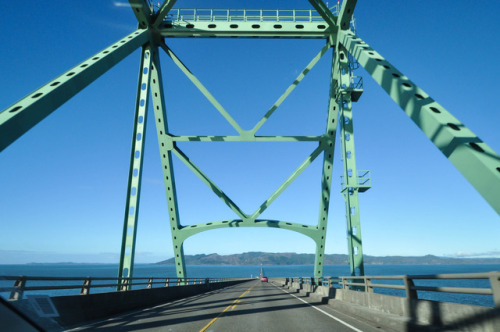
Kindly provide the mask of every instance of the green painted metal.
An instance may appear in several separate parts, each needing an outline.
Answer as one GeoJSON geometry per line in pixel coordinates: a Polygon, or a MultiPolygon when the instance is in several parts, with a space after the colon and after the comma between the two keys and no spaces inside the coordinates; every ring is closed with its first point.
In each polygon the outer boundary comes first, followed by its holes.
{"type": "MultiPolygon", "coordinates": [[[[190,169],[234,212],[238,218],[231,221],[210,222],[187,227],[180,225],[176,229],[172,228],[173,235],[176,242],[174,250],[182,248],[184,240],[203,231],[226,227],[272,227],[288,229],[305,235],[311,238],[316,244],[318,256],[322,258],[315,262],[315,277],[322,276],[322,269],[325,246],[327,215],[328,206],[330,199],[331,176],[333,160],[333,153],[336,125],[330,124],[327,126],[328,132],[320,137],[291,137],[286,140],[303,141],[317,140],[320,144],[293,173],[275,191],[271,196],[258,207],[254,213],[248,214],[241,210],[236,203],[232,200],[182,151],[172,143],[177,139],[169,135],[166,139],[172,147],[172,152],[190,169]],[[324,179],[322,189],[321,218],[317,226],[313,226],[280,221],[258,220],[256,219],[322,152],[325,156],[324,179]]],[[[331,45],[329,43],[317,54],[298,77],[256,125],[253,130],[245,131],[235,122],[229,114],[179,58],[162,42],[160,45],[178,67],[213,105],[219,112],[233,127],[241,135],[237,136],[200,137],[196,136],[184,137],[183,141],[257,141],[255,133],[301,81],[331,45]]],[[[280,136],[266,136],[265,141],[271,142],[286,141],[280,136]]],[[[337,111],[333,106],[329,116],[329,123],[336,117],[337,111]]],[[[179,266],[177,274],[185,273],[179,266]]]]}
{"type": "Polygon", "coordinates": [[[205,231],[222,228],[243,227],[263,227],[278,228],[296,232],[306,236],[312,239],[316,242],[321,239],[321,235],[318,231],[318,227],[313,225],[304,225],[302,224],[279,220],[259,219],[252,222],[248,222],[241,219],[229,219],[227,220],[220,220],[197,224],[195,225],[183,226],[177,233],[178,240],[183,242],[186,239],[192,236],[205,231]]]}
{"type": "Polygon", "coordinates": [[[322,0],[309,0],[309,2],[316,10],[321,16],[326,23],[328,24],[331,29],[331,33],[334,34],[336,33],[337,25],[337,19],[327,6],[322,0]]]}
{"type": "Polygon", "coordinates": [[[351,20],[353,16],[355,5],[356,7],[357,0],[343,0],[339,15],[338,23],[338,27],[342,30],[349,30],[350,26],[351,20]]]}
{"type": "Polygon", "coordinates": [[[337,59],[337,55],[333,49],[330,79],[328,113],[325,138],[323,142],[324,151],[321,182],[321,190],[319,211],[318,224],[318,230],[321,236],[316,239],[316,245],[314,269],[314,276],[319,277],[323,276],[324,257],[325,250],[329,208],[331,189],[335,145],[336,133],[338,126],[336,122],[338,117],[338,108],[336,104],[336,96],[335,87],[338,83],[335,75],[337,59]]]}
{"type": "Polygon", "coordinates": [[[262,203],[258,209],[250,216],[250,220],[254,220],[264,212],[277,197],[300,175],[316,158],[325,148],[321,143],[306,159],[283,183],[278,189],[274,191],[268,199],[262,203]]]}
{"type": "Polygon", "coordinates": [[[173,61],[191,81],[202,93],[212,104],[219,112],[230,124],[237,132],[241,135],[244,131],[239,125],[222,106],[196,77],[182,62],[174,53],[169,47],[162,42],[161,46],[168,55],[173,61]]]}
{"type": "Polygon", "coordinates": [[[246,141],[271,142],[291,142],[304,141],[302,142],[311,141],[321,141],[323,138],[323,136],[254,136],[250,137],[236,136],[170,136],[171,140],[175,142],[178,141],[201,141],[205,142],[214,141],[223,141],[227,142],[246,141]]]}
{"type": "Polygon", "coordinates": [[[136,105],[136,109],[119,274],[120,278],[132,276],[140,192],[140,184],[149,87],[151,92],[165,187],[178,278],[187,277],[182,246],[186,239],[203,231],[231,227],[266,227],[283,229],[300,233],[312,239],[316,243],[315,277],[322,276],[331,187],[336,131],[340,126],[344,174],[342,188],[346,204],[349,251],[352,274],[363,274],[361,231],[359,219],[359,204],[357,194],[370,188],[370,176],[368,171],[357,172],[354,151],[354,141],[351,103],[359,98],[360,90],[353,83],[349,67],[349,54],[356,59],[483,196],[500,215],[500,156],[436,102],[351,31],[355,0],[345,0],[331,12],[322,0],[308,0],[318,14],[312,10],[172,9],[176,0],[166,0],[156,13],[147,0],[129,0],[141,29],[134,32],[70,70],[0,113],[0,150],[5,148],[85,87],[137,48],[143,47],[136,105]],[[323,38],[327,43],[251,130],[244,130],[164,42],[164,37],[220,37],[323,38]],[[176,145],[176,141],[209,142],[257,141],[266,142],[318,142],[318,145],[287,179],[252,213],[246,214],[196,165],[176,145]],[[326,133],[320,136],[255,136],[257,132],[329,49],[333,51],[326,133]],[[176,136],[169,132],[167,120],[159,56],[160,49],[164,51],[237,132],[236,136],[176,136]],[[257,219],[269,206],[320,154],[323,154],[319,219],[317,225],[308,225],[280,220],[257,219]],[[220,197],[235,214],[236,219],[220,220],[186,226],[181,225],[177,202],[174,171],[171,163],[174,154],[220,197]]]}
{"type": "Polygon", "coordinates": [[[151,89],[156,126],[160,152],[165,190],[167,194],[167,202],[170,226],[174,251],[174,256],[176,268],[176,277],[181,278],[186,278],[186,271],[183,248],[183,243],[177,237],[178,230],[182,227],[179,221],[179,211],[177,203],[175,180],[172,159],[172,151],[174,147],[174,143],[170,138],[168,134],[168,127],[165,103],[163,93],[163,87],[161,70],[158,47],[153,50],[153,63],[151,73],[151,89]]]}
{"type": "Polygon", "coordinates": [[[312,9],[300,10],[292,9],[288,10],[254,9],[173,9],[157,28],[163,37],[190,37],[203,38],[212,37],[267,38],[326,38],[329,34],[328,24],[312,9]]]}
{"type": "Polygon", "coordinates": [[[147,1],[145,0],[129,0],[130,5],[136,17],[139,24],[139,28],[141,29],[145,29],[149,27],[152,22],[152,14],[151,9],[147,1]]]}
{"type": "MultiPolygon", "coordinates": [[[[139,72],[139,76],[135,109],[134,129],[132,139],[132,144],[130,166],[129,171],[127,193],[120,260],[118,279],[131,277],[133,274],[135,251],[135,247],[139,209],[140,195],[142,172],[142,166],[144,158],[145,130],[147,121],[147,115],[149,87],[152,59],[151,45],[143,47],[139,72]]],[[[118,290],[120,290],[122,285],[118,285],[118,290]]]]}
{"type": "Polygon", "coordinates": [[[339,124],[341,128],[341,135],[342,158],[344,171],[345,187],[342,193],[344,197],[346,209],[348,251],[350,270],[351,275],[364,275],[363,252],[362,245],[361,226],[359,209],[358,186],[354,139],[352,107],[350,84],[352,74],[349,68],[349,58],[347,52],[343,46],[339,45],[338,49],[339,61],[339,67],[338,76],[339,86],[337,100],[340,111],[340,117],[339,124]]]}
{"type": "Polygon", "coordinates": [[[23,98],[0,113],[0,152],[4,149],[67,101],[139,47],[149,41],[150,35],[149,30],[136,30],[103,50],[99,52],[23,98]]]}
{"type": "MultiPolygon", "coordinates": [[[[342,192],[345,201],[347,230],[348,253],[350,269],[351,276],[364,276],[363,250],[362,246],[361,225],[359,209],[359,190],[358,186],[354,139],[352,108],[352,102],[358,100],[361,93],[358,90],[354,95],[352,64],[348,53],[344,46],[339,43],[337,45],[337,66],[334,74],[337,80],[336,93],[336,99],[340,114],[339,120],[342,154],[342,159],[344,171],[345,187],[342,192]]],[[[338,15],[338,31],[350,30],[354,10],[357,0],[344,0],[338,15]]]]}
{"type": "Polygon", "coordinates": [[[153,28],[157,28],[163,21],[166,15],[169,13],[176,2],[176,0],[165,0],[161,6],[157,14],[156,13],[156,17],[152,26],[153,28]]]}
{"type": "Polygon", "coordinates": [[[339,41],[349,51],[374,79],[404,111],[408,116],[475,188],[498,214],[500,214],[500,156],[468,128],[414,83],[359,37],[350,31],[339,31],[339,41]]]}
{"type": "Polygon", "coordinates": [[[271,107],[264,116],[254,127],[251,131],[254,135],[260,128],[270,117],[281,104],[293,91],[304,78],[322,57],[331,46],[328,41],[327,43],[320,51],[311,61],[295,80],[278,99],[271,107]]]}
{"type": "Polygon", "coordinates": [[[181,150],[176,147],[173,151],[175,155],[195,173],[203,182],[209,186],[212,191],[237,215],[242,219],[245,220],[249,217],[219,188],[207,175],[204,174],[202,170],[195,165],[181,150]]]}

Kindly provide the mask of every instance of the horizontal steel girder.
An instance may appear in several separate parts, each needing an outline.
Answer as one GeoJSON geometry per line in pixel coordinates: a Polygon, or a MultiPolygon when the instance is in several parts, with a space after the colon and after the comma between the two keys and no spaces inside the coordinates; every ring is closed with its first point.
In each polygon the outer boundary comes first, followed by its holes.
{"type": "Polygon", "coordinates": [[[498,214],[500,214],[500,156],[462,123],[408,78],[393,66],[389,62],[351,31],[339,31],[339,41],[358,61],[374,79],[391,97],[434,144],[476,189],[498,214]]]}
{"type": "Polygon", "coordinates": [[[264,38],[289,38],[312,39],[325,39],[331,35],[328,24],[324,21],[310,22],[210,22],[188,21],[176,22],[164,22],[158,28],[161,35],[165,37],[193,37],[204,38],[217,37],[228,38],[232,37],[249,38],[257,37],[264,38]]]}
{"type": "Polygon", "coordinates": [[[324,135],[322,136],[170,136],[170,141],[186,141],[217,142],[247,142],[251,141],[264,142],[282,142],[315,141],[319,141],[323,139],[324,135]]]}
{"type": "Polygon", "coordinates": [[[222,220],[192,225],[186,225],[176,231],[177,240],[181,242],[190,237],[201,232],[221,228],[250,227],[264,227],[279,228],[297,232],[309,237],[315,241],[317,241],[321,237],[324,232],[318,229],[318,226],[314,225],[307,225],[276,220],[269,220],[265,219],[261,220],[256,220],[252,222],[239,219],[235,219],[231,220],[222,220]]]}
{"type": "Polygon", "coordinates": [[[59,76],[53,80],[6,109],[0,113],[0,152],[67,101],[115,65],[141,46],[148,42],[150,38],[150,33],[146,30],[137,30],[59,76]]]}

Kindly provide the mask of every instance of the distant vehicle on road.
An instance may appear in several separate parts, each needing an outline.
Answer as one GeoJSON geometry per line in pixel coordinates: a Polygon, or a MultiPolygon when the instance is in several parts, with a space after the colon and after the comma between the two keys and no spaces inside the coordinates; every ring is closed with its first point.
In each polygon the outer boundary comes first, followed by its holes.
{"type": "Polygon", "coordinates": [[[261,263],[260,276],[261,282],[268,282],[268,279],[265,275],[264,277],[263,267],[262,269],[262,265],[261,263]]]}

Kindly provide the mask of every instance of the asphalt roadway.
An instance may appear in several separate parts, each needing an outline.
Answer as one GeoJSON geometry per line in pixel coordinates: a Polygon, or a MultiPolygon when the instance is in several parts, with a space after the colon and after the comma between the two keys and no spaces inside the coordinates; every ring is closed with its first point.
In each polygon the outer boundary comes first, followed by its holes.
{"type": "Polygon", "coordinates": [[[348,332],[359,331],[370,332],[384,330],[380,327],[374,326],[341,313],[326,305],[316,302],[310,297],[304,297],[296,293],[290,293],[286,290],[271,283],[256,280],[172,302],[151,308],[119,316],[74,330],[83,331],[197,331],[203,332],[218,331],[330,331],[348,332]]]}

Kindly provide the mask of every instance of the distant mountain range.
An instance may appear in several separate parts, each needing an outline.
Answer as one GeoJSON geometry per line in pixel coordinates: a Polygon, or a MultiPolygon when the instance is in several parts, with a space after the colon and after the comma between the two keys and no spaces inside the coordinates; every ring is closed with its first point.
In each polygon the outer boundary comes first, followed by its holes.
{"type": "MultiPolygon", "coordinates": [[[[210,254],[186,255],[185,260],[187,265],[291,265],[305,265],[314,264],[314,254],[280,253],[248,252],[247,253],[227,255],[210,254]]],[[[500,258],[462,258],[440,257],[432,255],[420,256],[385,256],[381,257],[364,255],[364,264],[383,265],[399,265],[403,264],[414,265],[423,265],[427,264],[431,265],[440,264],[500,264],[500,258]]],[[[348,264],[348,256],[344,254],[326,254],[324,264],[327,265],[337,265],[348,264]]],[[[174,258],[156,263],[163,265],[175,265],[174,258]]]]}

